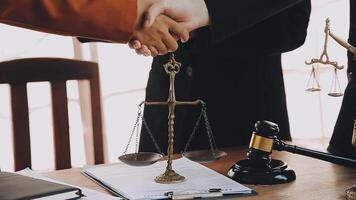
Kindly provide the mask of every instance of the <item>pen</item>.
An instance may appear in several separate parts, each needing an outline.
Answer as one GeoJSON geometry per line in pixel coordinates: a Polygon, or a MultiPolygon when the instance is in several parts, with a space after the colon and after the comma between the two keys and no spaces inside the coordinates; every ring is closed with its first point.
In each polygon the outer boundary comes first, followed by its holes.
{"type": "Polygon", "coordinates": [[[205,192],[187,193],[186,194],[182,193],[174,194],[173,192],[169,192],[165,193],[165,197],[166,195],[169,199],[176,200],[193,199],[207,198],[210,197],[219,197],[223,196],[223,192],[222,194],[221,189],[213,188],[214,189],[209,189],[209,190],[205,192]]]}

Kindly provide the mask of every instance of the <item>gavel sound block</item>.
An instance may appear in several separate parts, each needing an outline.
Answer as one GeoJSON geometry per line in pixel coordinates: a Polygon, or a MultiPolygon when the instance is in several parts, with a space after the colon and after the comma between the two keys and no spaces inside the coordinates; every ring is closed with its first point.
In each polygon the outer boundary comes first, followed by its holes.
{"type": "Polygon", "coordinates": [[[228,172],[228,176],[239,182],[249,184],[277,184],[290,182],[296,179],[296,175],[294,171],[290,169],[287,169],[287,164],[280,160],[272,159],[271,156],[273,149],[280,151],[286,151],[322,160],[354,168],[356,168],[356,160],[333,155],[328,153],[313,150],[287,144],[277,138],[277,134],[279,133],[279,128],[277,124],[267,121],[259,121],[255,124],[255,128],[250,141],[249,149],[247,153],[247,159],[237,161],[235,165],[231,167],[230,171],[228,172]]]}

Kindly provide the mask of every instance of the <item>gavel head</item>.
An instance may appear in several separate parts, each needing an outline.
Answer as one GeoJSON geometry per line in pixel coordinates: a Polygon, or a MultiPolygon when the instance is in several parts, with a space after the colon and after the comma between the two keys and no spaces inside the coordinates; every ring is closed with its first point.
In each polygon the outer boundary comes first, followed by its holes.
{"type": "Polygon", "coordinates": [[[232,166],[228,173],[229,177],[242,183],[253,184],[273,184],[286,183],[295,180],[296,176],[294,171],[286,168],[288,167],[286,163],[280,160],[272,159],[271,158],[272,149],[278,147],[278,143],[280,142],[276,137],[279,132],[279,128],[277,124],[267,121],[259,121],[255,124],[255,128],[252,134],[250,143],[249,150],[247,154],[248,159],[245,159],[237,161],[234,166],[232,166]]]}
{"type": "Polygon", "coordinates": [[[249,160],[254,161],[251,163],[254,163],[259,166],[264,166],[270,163],[271,159],[270,155],[271,155],[272,152],[275,139],[277,139],[277,134],[279,133],[279,129],[278,125],[272,122],[266,121],[259,121],[255,123],[255,129],[253,133],[252,134],[249,146],[249,151],[247,152],[247,156],[249,160]]]}

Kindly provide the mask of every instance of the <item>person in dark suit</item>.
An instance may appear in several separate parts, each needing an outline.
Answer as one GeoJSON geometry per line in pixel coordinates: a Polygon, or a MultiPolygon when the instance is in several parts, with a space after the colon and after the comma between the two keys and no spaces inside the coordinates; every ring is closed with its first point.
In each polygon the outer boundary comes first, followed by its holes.
{"type": "MultiPolygon", "coordinates": [[[[349,82],[345,90],[343,99],[341,107],[336,124],[335,125],[331,140],[328,149],[329,152],[339,155],[349,157],[356,159],[356,148],[353,147],[351,142],[354,125],[354,121],[356,118],[356,80],[355,76],[356,72],[356,61],[353,55],[348,51],[348,68],[347,70],[349,78],[349,82]]],[[[356,0],[350,0],[350,24],[349,37],[348,41],[351,45],[356,46],[356,0]]]]}
{"type": "MultiPolygon", "coordinates": [[[[175,54],[176,60],[182,63],[181,71],[176,78],[176,96],[179,101],[201,99],[207,103],[207,111],[217,145],[221,147],[244,145],[248,144],[254,124],[258,120],[267,120],[275,122],[280,126],[279,138],[291,140],[281,64],[281,53],[296,49],[304,43],[311,9],[310,0],[253,0],[245,1],[227,0],[223,1],[205,0],[210,18],[209,26],[201,29],[195,33],[195,38],[186,43],[181,45],[175,54]]],[[[162,66],[169,61],[169,55],[155,57],[152,64],[146,91],[146,101],[167,101],[169,79],[162,66]]],[[[176,107],[174,148],[176,153],[182,151],[194,126],[195,122],[200,111],[199,107],[176,107]]],[[[167,148],[167,140],[168,131],[167,122],[168,108],[145,106],[144,117],[151,129],[156,139],[163,150],[167,148]]],[[[210,148],[205,129],[202,124],[193,140],[189,150],[210,148]]],[[[143,127],[140,142],[140,151],[156,151],[147,132],[143,127]]]]}

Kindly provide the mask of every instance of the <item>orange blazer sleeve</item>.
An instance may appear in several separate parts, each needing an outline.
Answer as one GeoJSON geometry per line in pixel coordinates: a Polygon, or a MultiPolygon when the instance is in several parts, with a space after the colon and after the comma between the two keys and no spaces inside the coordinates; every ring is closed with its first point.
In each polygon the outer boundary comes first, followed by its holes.
{"type": "Polygon", "coordinates": [[[128,41],[135,27],[137,15],[137,0],[0,0],[0,22],[11,25],[57,34],[72,36],[78,36],[114,42],[124,43],[128,41]]]}

